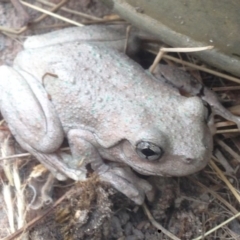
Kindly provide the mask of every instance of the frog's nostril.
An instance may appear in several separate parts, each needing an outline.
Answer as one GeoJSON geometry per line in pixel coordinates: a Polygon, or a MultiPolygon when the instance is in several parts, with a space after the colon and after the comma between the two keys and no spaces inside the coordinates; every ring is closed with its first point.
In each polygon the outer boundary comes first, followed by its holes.
{"type": "Polygon", "coordinates": [[[193,160],[192,158],[186,158],[185,161],[186,159],[186,163],[190,164],[194,161],[193,160]]]}

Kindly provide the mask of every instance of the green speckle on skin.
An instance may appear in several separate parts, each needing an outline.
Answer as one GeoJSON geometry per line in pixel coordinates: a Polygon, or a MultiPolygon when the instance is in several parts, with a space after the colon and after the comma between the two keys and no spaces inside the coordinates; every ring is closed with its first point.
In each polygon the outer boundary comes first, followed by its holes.
{"type": "Polygon", "coordinates": [[[111,96],[107,96],[105,99],[105,102],[109,102],[111,100],[110,97],[111,96]]]}
{"type": "Polygon", "coordinates": [[[92,106],[91,114],[94,115],[95,113],[94,106],[92,106]]]}
{"type": "Polygon", "coordinates": [[[148,101],[154,101],[154,97],[152,96],[150,96],[146,99],[148,99],[148,101]]]}
{"type": "Polygon", "coordinates": [[[131,121],[131,119],[129,118],[125,118],[123,119],[125,123],[130,123],[131,121]]]}

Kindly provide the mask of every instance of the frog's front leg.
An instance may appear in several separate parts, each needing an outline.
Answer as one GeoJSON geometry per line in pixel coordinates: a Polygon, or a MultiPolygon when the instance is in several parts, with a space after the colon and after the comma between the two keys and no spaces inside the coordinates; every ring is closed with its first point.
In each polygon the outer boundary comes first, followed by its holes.
{"type": "Polygon", "coordinates": [[[39,81],[37,80],[29,74],[23,71],[19,71],[7,66],[0,66],[0,73],[1,78],[0,83],[0,110],[4,118],[8,124],[9,128],[16,139],[21,146],[32,154],[52,172],[57,178],[63,180],[67,174],[67,176],[77,180],[81,174],[81,173],[67,168],[63,162],[61,156],[57,152],[62,143],[64,136],[63,130],[59,119],[52,104],[48,98],[47,94],[39,81]]]}
{"type": "Polygon", "coordinates": [[[170,66],[166,65],[158,64],[153,73],[154,76],[160,80],[164,81],[165,83],[169,84],[183,92],[184,92],[192,96],[198,96],[208,103],[211,107],[213,111],[214,115],[219,115],[226,119],[227,119],[236,123],[239,129],[240,129],[240,117],[234,115],[229,111],[225,108],[222,105],[219,101],[215,93],[206,87],[189,74],[175,67],[170,66]]]}
{"type": "Polygon", "coordinates": [[[150,199],[152,196],[152,186],[146,181],[137,177],[131,170],[128,166],[122,166],[116,163],[110,164],[105,164],[100,154],[100,152],[105,150],[98,150],[98,144],[94,136],[94,134],[88,131],[79,129],[74,129],[69,131],[68,136],[70,146],[73,157],[73,161],[70,167],[74,168],[80,167],[84,163],[83,167],[85,168],[88,163],[94,171],[96,171],[101,181],[106,182],[110,184],[119,191],[138,204],[142,204],[145,197],[145,193],[150,199]]]}

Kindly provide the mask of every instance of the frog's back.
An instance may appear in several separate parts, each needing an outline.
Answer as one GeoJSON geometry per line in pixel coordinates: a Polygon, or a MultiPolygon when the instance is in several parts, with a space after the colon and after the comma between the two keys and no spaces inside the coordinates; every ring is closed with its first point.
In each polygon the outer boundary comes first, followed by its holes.
{"type": "Polygon", "coordinates": [[[178,94],[173,89],[171,94],[169,88],[159,82],[149,75],[137,64],[126,56],[112,49],[106,47],[75,42],[66,44],[31,50],[23,51],[20,62],[16,58],[16,64],[21,66],[21,62],[31,60],[27,65],[28,69],[24,69],[43,82],[45,87],[51,98],[59,115],[64,128],[67,131],[72,128],[77,128],[81,127],[89,129],[93,131],[97,129],[109,129],[110,125],[116,129],[121,123],[121,129],[129,129],[129,124],[134,127],[143,126],[147,121],[145,117],[151,117],[152,109],[148,115],[147,111],[157,104],[159,113],[166,108],[165,104],[170,95],[178,98],[178,94]],[[137,124],[132,122],[138,122],[137,124]]]}

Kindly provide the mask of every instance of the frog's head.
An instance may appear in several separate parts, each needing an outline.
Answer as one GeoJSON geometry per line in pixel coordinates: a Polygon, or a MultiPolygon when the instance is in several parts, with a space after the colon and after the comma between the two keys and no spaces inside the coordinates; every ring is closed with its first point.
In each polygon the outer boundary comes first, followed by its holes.
{"type": "Polygon", "coordinates": [[[122,149],[123,153],[121,157],[123,161],[132,167],[133,169],[142,174],[149,175],[172,176],[182,176],[190,174],[202,169],[208,162],[210,158],[212,150],[212,135],[210,127],[208,126],[209,116],[208,109],[199,98],[194,97],[184,99],[183,103],[179,103],[173,114],[169,114],[166,119],[158,124],[150,124],[135,135],[131,141],[123,141],[122,149]]]}

